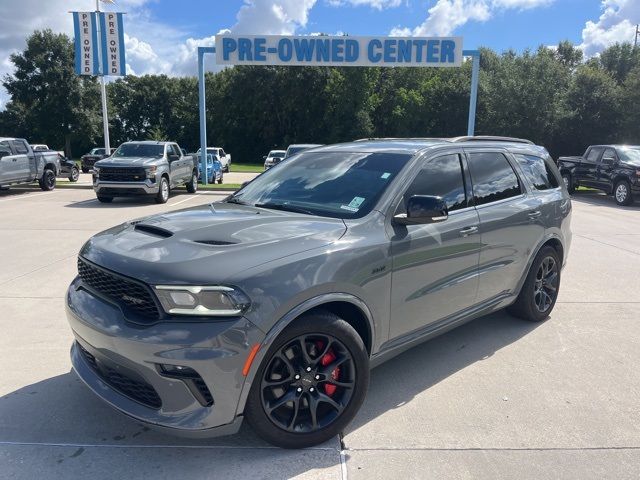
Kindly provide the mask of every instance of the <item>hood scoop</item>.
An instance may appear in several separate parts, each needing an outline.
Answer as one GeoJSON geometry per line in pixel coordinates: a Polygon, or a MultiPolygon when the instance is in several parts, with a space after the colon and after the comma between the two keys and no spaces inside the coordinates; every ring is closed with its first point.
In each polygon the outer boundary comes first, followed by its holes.
{"type": "Polygon", "coordinates": [[[151,235],[163,238],[168,238],[173,236],[173,232],[162,228],[151,225],[139,223],[135,225],[135,230],[141,232],[151,235]]]}
{"type": "Polygon", "coordinates": [[[214,246],[220,246],[233,245],[237,243],[233,242],[223,241],[209,240],[195,240],[195,243],[214,246]]]}

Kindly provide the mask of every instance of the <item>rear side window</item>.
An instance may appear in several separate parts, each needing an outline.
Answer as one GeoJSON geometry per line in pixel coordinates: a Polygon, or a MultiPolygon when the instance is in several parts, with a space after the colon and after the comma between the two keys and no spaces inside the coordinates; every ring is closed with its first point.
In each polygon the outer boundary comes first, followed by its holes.
{"type": "Polygon", "coordinates": [[[538,190],[546,190],[556,188],[559,186],[558,181],[548,163],[543,158],[532,155],[514,154],[515,157],[523,172],[525,178],[538,190]]]}
{"type": "Polygon", "coordinates": [[[19,140],[13,140],[12,143],[13,147],[17,154],[24,154],[28,153],[28,148],[26,144],[23,141],[19,140]]]}
{"type": "Polygon", "coordinates": [[[476,205],[481,205],[517,196],[521,194],[522,192],[519,180],[513,169],[504,155],[496,152],[484,152],[482,153],[473,153],[469,155],[469,162],[473,185],[474,199],[476,205]]]}
{"type": "Polygon", "coordinates": [[[591,162],[597,162],[598,159],[603,150],[603,148],[599,147],[593,147],[589,152],[586,159],[591,162]]]}
{"type": "Polygon", "coordinates": [[[405,193],[403,198],[405,210],[409,198],[414,195],[426,195],[442,197],[446,203],[449,211],[467,207],[467,201],[460,157],[456,153],[435,158],[429,161],[421,170],[405,193]]]}

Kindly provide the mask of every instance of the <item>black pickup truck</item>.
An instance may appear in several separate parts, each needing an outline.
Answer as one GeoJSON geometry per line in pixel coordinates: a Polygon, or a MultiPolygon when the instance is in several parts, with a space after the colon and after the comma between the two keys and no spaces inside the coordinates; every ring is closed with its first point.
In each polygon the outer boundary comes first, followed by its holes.
{"type": "Polygon", "coordinates": [[[601,190],[613,196],[618,205],[632,205],[635,196],[640,196],[640,146],[620,145],[594,145],[587,148],[584,156],[574,157],[560,157],[557,162],[564,182],[571,194],[577,186],[583,186],[601,190]]]}

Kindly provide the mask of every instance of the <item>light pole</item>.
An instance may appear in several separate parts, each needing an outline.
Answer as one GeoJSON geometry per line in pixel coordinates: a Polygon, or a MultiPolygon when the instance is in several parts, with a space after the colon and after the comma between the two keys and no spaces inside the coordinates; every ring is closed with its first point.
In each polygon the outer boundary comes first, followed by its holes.
{"type": "Polygon", "coordinates": [[[634,45],[634,48],[636,48],[638,44],[638,39],[640,36],[640,24],[637,24],[636,29],[634,45]]]}
{"type": "MultiPolygon", "coordinates": [[[[110,155],[109,127],[108,122],[107,99],[106,94],[105,73],[103,70],[102,53],[102,49],[98,47],[98,60],[100,76],[101,92],[104,136],[105,148],[105,154],[110,155]]],[[[98,39],[101,39],[100,22],[97,20],[96,25],[98,35],[98,39]]],[[[100,10],[99,4],[100,0],[96,0],[96,12],[99,14],[100,10]]],[[[98,19],[99,15],[96,15],[98,19]]]]}

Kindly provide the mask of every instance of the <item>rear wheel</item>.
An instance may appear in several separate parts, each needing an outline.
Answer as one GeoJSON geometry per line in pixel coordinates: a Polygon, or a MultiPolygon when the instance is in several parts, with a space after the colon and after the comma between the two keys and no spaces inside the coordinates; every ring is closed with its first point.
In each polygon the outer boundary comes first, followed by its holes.
{"type": "Polygon", "coordinates": [[[99,202],[104,203],[110,203],[113,201],[113,197],[104,196],[98,195],[97,198],[99,202]]]}
{"type": "Polygon", "coordinates": [[[338,434],[353,418],[363,402],[369,382],[369,364],[367,351],[360,336],[347,322],[328,312],[318,312],[304,316],[284,330],[269,349],[254,378],[245,409],[246,418],[257,434],[274,445],[285,448],[303,448],[323,443],[338,434]]]}
{"type": "Polygon", "coordinates": [[[613,193],[616,203],[621,206],[627,206],[633,204],[633,199],[629,182],[625,180],[620,180],[615,184],[613,193]]]}
{"type": "Polygon", "coordinates": [[[188,184],[187,182],[186,188],[189,193],[195,193],[197,192],[198,184],[198,176],[196,172],[193,172],[191,180],[188,184]]]}
{"type": "Polygon", "coordinates": [[[169,198],[170,193],[170,189],[168,179],[165,177],[161,177],[159,188],[159,190],[155,197],[156,203],[163,204],[167,202],[169,198]]]}
{"type": "Polygon", "coordinates": [[[573,184],[572,179],[570,174],[566,173],[565,173],[563,174],[562,175],[562,179],[564,183],[565,186],[570,194],[574,193],[575,189],[575,187],[573,184]]]}
{"type": "Polygon", "coordinates": [[[540,322],[549,316],[555,305],[560,286],[561,272],[561,260],[556,249],[550,246],[544,246],[535,258],[516,302],[508,308],[510,313],[522,319],[534,322],[540,322]]]}
{"type": "Polygon", "coordinates": [[[72,167],[71,172],[68,178],[70,182],[77,182],[79,178],[79,173],[80,175],[79,169],[76,167],[72,167]]]}
{"type": "Polygon", "coordinates": [[[54,189],[56,185],[56,176],[54,171],[50,169],[45,169],[42,177],[39,181],[40,188],[44,191],[50,191],[54,189]]]}

